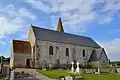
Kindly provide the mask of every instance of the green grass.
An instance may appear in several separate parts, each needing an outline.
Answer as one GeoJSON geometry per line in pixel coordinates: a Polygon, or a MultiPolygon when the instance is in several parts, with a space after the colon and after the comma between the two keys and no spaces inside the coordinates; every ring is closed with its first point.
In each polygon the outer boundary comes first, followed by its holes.
{"type": "Polygon", "coordinates": [[[37,71],[45,75],[50,78],[57,79],[61,76],[66,76],[70,75],[77,76],[82,76],[86,79],[84,80],[120,80],[120,74],[84,74],[78,75],[80,74],[73,74],[69,72],[71,71],[67,70],[49,70],[47,71],[43,70],[39,70],[37,71]]]}
{"type": "Polygon", "coordinates": [[[3,77],[0,73],[0,80],[3,80],[3,77]]]}
{"type": "Polygon", "coordinates": [[[39,70],[37,71],[45,75],[50,78],[57,79],[61,77],[62,76],[69,76],[67,75],[79,76],[79,74],[73,74],[69,72],[71,71],[67,70],[46,70],[48,71],[43,70],[39,70]]]}
{"type": "Polygon", "coordinates": [[[110,68],[100,68],[100,71],[103,73],[109,73],[110,72],[110,68]]]}
{"type": "Polygon", "coordinates": [[[83,76],[85,80],[120,80],[120,74],[82,74],[82,76],[83,76]]]}

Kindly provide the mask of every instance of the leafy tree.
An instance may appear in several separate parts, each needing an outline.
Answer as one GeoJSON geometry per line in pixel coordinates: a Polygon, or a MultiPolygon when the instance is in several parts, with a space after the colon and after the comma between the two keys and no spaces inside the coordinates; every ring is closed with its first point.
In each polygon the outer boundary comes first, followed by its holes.
{"type": "Polygon", "coordinates": [[[116,64],[118,65],[119,66],[120,66],[120,62],[116,64]]]}
{"type": "Polygon", "coordinates": [[[0,56],[0,63],[1,63],[4,61],[2,60],[6,58],[4,56],[0,56]]]}

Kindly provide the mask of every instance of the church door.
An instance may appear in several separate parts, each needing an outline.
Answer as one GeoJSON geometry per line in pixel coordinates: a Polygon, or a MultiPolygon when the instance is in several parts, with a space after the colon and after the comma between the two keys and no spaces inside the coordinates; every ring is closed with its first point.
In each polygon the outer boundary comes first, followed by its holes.
{"type": "Polygon", "coordinates": [[[30,68],[30,59],[26,59],[26,67],[29,68],[30,68]]]}

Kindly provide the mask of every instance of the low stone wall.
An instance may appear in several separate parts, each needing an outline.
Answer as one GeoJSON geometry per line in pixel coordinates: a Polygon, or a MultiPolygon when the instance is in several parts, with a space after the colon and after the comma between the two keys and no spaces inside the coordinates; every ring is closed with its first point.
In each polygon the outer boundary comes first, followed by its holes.
{"type": "Polygon", "coordinates": [[[116,68],[117,72],[120,73],[120,68],[116,68]]]}
{"type": "Polygon", "coordinates": [[[57,80],[83,80],[85,79],[81,76],[74,77],[72,76],[65,76],[67,77],[62,77],[59,79],[57,80]]]}
{"type": "Polygon", "coordinates": [[[11,70],[10,80],[40,80],[38,79],[37,79],[29,74],[22,72],[15,72],[15,70],[13,70],[12,72],[11,70]]]}

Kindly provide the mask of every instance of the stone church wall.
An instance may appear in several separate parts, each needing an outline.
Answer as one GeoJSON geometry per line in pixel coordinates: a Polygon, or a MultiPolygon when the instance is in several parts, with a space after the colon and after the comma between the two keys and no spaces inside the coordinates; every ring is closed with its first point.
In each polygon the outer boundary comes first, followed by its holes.
{"type": "Polygon", "coordinates": [[[84,64],[87,63],[88,60],[93,50],[94,49],[96,48],[90,47],[80,46],[71,44],[67,44],[54,42],[46,41],[37,41],[37,49],[36,54],[40,56],[37,56],[39,60],[39,65],[41,68],[42,63],[45,62],[48,64],[52,64],[53,67],[56,63],[57,65],[57,60],[59,60],[60,64],[66,64],[67,62],[71,64],[71,61],[75,59],[75,60],[80,62],[80,64],[84,64]],[[49,47],[52,46],[53,46],[53,55],[49,55],[49,47]],[[69,50],[69,56],[66,56],[66,48],[70,49],[69,50]],[[83,57],[83,50],[85,50],[85,57],[83,57]]]}
{"type": "Polygon", "coordinates": [[[14,59],[13,64],[14,62],[14,67],[26,67],[26,59],[30,59],[30,53],[14,53],[14,59]]]}

